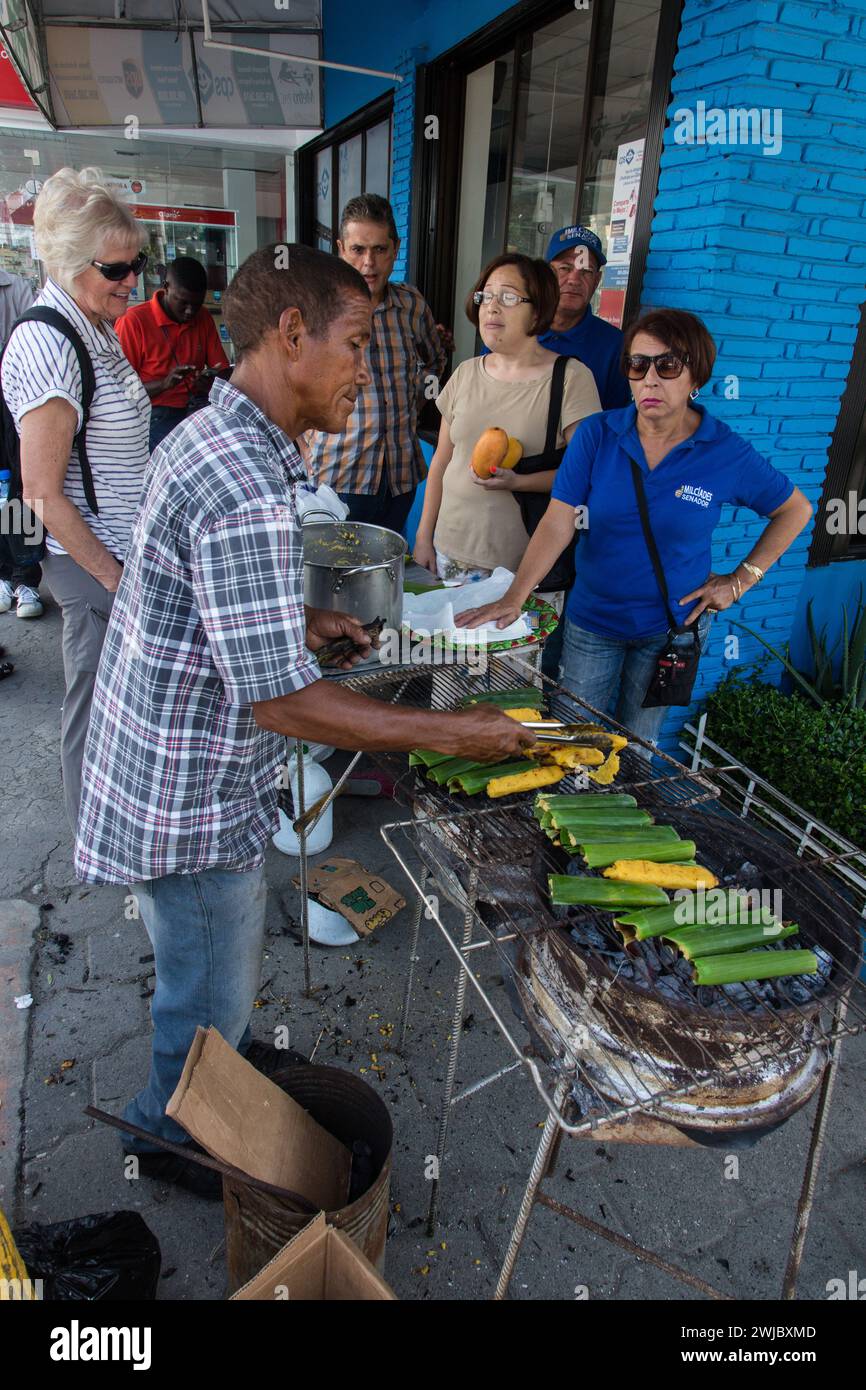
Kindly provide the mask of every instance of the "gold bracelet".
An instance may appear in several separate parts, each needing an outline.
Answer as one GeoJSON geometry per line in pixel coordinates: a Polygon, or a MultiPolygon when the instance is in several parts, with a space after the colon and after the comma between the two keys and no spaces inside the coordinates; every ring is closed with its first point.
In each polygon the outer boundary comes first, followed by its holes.
{"type": "Polygon", "coordinates": [[[756,583],[761,581],[765,576],[765,572],[757,566],[745,561],[740,564],[746,571],[752,575],[756,583]]]}
{"type": "Polygon", "coordinates": [[[742,590],[742,586],[741,582],[734,572],[730,575],[732,592],[734,602],[738,602],[741,596],[742,590]]]}

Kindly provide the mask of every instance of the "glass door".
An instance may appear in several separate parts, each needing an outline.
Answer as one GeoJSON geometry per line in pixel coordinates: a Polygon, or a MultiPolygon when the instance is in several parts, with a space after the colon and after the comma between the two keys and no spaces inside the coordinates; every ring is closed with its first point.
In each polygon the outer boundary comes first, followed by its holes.
{"type": "Polygon", "coordinates": [[[595,0],[590,9],[573,9],[533,32],[523,32],[501,56],[467,73],[458,231],[457,270],[453,306],[457,362],[476,352],[475,336],[463,313],[465,296],[486,261],[505,249],[543,257],[553,230],[579,221],[600,236],[608,261],[592,310],[620,326],[629,274],[661,0],[595,0]]]}

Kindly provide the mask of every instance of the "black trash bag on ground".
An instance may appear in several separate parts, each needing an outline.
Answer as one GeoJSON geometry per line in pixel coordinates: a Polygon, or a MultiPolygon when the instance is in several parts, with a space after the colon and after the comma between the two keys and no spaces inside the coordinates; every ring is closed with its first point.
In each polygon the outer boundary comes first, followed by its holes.
{"type": "Polygon", "coordinates": [[[161,1264],[160,1245],[139,1213],[130,1210],[110,1213],[101,1213],[54,1224],[28,1226],[14,1232],[14,1239],[30,1279],[43,1281],[44,1300],[85,1301],[154,1300],[161,1264]]]}

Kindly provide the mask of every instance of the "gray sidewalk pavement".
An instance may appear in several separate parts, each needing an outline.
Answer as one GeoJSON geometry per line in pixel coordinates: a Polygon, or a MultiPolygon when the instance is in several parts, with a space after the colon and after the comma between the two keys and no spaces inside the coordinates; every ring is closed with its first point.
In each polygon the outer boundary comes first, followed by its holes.
{"type": "MultiPolygon", "coordinates": [[[[149,1180],[125,1181],[118,1135],[82,1114],[88,1102],[117,1113],[145,1079],[150,1047],[149,997],[153,984],[149,942],[140,922],[126,918],[123,889],[86,887],[75,882],[59,781],[59,715],[62,690],[59,613],[50,601],[42,621],[0,617],[0,639],[17,669],[0,687],[2,838],[0,842],[0,1202],[14,1227],[121,1208],[139,1210],[162,1244],[161,1299],[221,1299],[225,1291],[222,1208],[149,1180]],[[17,1009],[14,1000],[30,993],[33,1005],[17,1009]]],[[[434,1154],[452,1011],[454,961],[432,923],[424,923],[406,1060],[395,1052],[408,953],[409,912],[352,948],[313,949],[314,998],[304,998],[297,894],[290,882],[298,862],[271,850],[268,857],[269,905],[267,944],[254,1031],[263,1040],[287,1024],[292,1046],[321,1062],[349,1067],[379,1089],[394,1116],[395,1142],[386,1277],[402,1299],[489,1299],[539,1136],[544,1110],[524,1073],[514,1073],[459,1104],[452,1115],[436,1237],[424,1235],[430,1154],[434,1154]]],[[[550,1193],[738,1298],[778,1298],[815,1102],[754,1148],[739,1153],[739,1178],[725,1179],[725,1150],[679,1150],[605,1143],[603,1129],[594,1140],[565,1142],[550,1193]]],[[[800,1298],[826,1298],[827,1280],[866,1273],[866,1167],[863,1118],[866,1083],[866,1040],[845,1042],[800,1284],[800,1298]]],[[[536,1208],[510,1290],[513,1298],[595,1299],[687,1299],[696,1296],[670,1277],[546,1210],[536,1208]]],[[[379,835],[380,825],[401,815],[391,801],[339,799],[332,851],[358,859],[407,895],[409,885],[379,835]]],[[[457,1080],[459,1087],[511,1060],[495,1028],[471,990],[457,1080]]],[[[493,959],[480,967],[507,1020],[513,1018],[493,959]]]]}

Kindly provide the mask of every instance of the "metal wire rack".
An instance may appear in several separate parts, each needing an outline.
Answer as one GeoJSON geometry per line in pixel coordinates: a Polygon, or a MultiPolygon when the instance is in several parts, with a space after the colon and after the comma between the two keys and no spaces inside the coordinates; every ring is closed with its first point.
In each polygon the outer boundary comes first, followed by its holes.
{"type": "MultiPolygon", "coordinates": [[[[744,821],[743,808],[706,770],[687,769],[539,673],[518,654],[490,658],[484,673],[458,666],[378,671],[348,677],[353,688],[381,699],[435,709],[457,709],[468,697],[522,683],[539,686],[554,718],[588,717],[630,739],[615,789],[632,791],[639,803],[698,842],[701,863],[734,877],[745,862],[764,885],[785,892],[785,915],[800,920],[800,945],[818,944],[831,960],[829,979],[813,1000],[780,999],[751,984],[719,1010],[719,990],[704,990],[686,1007],[659,1010],[651,980],[624,982],[620,977],[628,955],[611,932],[609,914],[581,909],[578,917],[597,932],[597,944],[566,948],[579,963],[581,985],[568,1010],[539,1017],[527,980],[542,979],[551,962],[550,943],[557,943],[560,958],[574,918],[552,910],[542,890],[547,874],[568,868],[532,820],[525,795],[487,808],[430,784],[400,755],[375,755],[393,778],[399,799],[413,810],[412,818],[382,827],[383,837],[417,891],[400,1046],[405,1040],[422,914],[435,923],[459,964],[438,1147],[441,1168],[451,1107],[520,1066],[526,1069],[548,1112],[495,1296],[504,1297],[533,1206],[540,1201],[712,1297],[726,1296],[694,1276],[546,1196],[539,1188],[563,1134],[582,1138],[606,1124],[620,1126],[680,1116],[682,1123],[711,1107],[714,1086],[748,1086],[783,1070],[790,1080],[782,1100],[767,1112],[777,1122],[820,1091],[784,1288],[786,1297],[794,1296],[842,1036],[860,1031],[866,1022],[866,991],[858,975],[863,951],[857,911],[829,875],[823,854],[791,854],[782,841],[744,821]],[[478,993],[514,1058],[510,1063],[455,1094],[454,1088],[467,983],[478,993]],[[517,1040],[500,1004],[484,988],[472,962],[475,951],[494,951],[540,1049],[517,1040]],[[457,929],[427,890],[431,881],[463,914],[457,929]],[[604,1044],[604,1073],[596,1065],[599,1041],[604,1044]]],[[[428,1228],[433,1230],[439,1196],[439,1179],[433,1183],[428,1228]]],[[[558,785],[557,791],[577,790],[572,776],[558,785]]]]}

